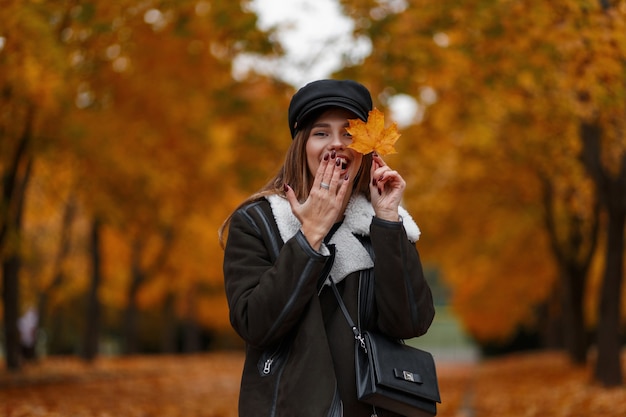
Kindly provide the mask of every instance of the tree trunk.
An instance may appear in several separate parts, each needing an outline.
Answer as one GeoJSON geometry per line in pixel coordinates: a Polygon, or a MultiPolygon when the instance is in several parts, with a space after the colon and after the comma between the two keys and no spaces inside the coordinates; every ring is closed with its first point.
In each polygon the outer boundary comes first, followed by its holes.
{"type": "MultiPolygon", "coordinates": [[[[623,380],[621,362],[621,354],[620,313],[624,258],[624,239],[626,215],[626,151],[623,150],[620,170],[617,178],[613,179],[602,169],[597,170],[600,177],[598,181],[602,186],[605,193],[604,202],[608,212],[608,228],[606,261],[600,306],[600,314],[601,322],[598,328],[598,358],[595,370],[594,378],[607,387],[622,385],[623,380]]],[[[612,8],[611,2],[607,0],[600,0],[601,6],[605,12],[612,8]]]]}
{"type": "Polygon", "coordinates": [[[19,316],[19,272],[21,264],[21,244],[22,220],[25,194],[32,170],[33,156],[30,147],[34,117],[34,108],[30,106],[26,109],[25,126],[24,131],[18,142],[13,159],[7,169],[3,172],[2,185],[2,199],[0,203],[0,260],[2,264],[3,280],[3,297],[5,337],[6,367],[10,370],[18,370],[20,366],[20,341],[17,323],[19,316]]]}
{"type": "Polygon", "coordinates": [[[142,279],[133,273],[132,280],[128,295],[127,305],[124,314],[123,349],[123,353],[128,355],[137,353],[138,349],[138,339],[137,335],[138,331],[138,318],[139,313],[137,305],[137,297],[139,286],[138,281],[142,279]]]}
{"type": "Polygon", "coordinates": [[[19,317],[19,281],[18,277],[19,269],[19,258],[14,255],[9,257],[2,262],[3,281],[4,325],[5,331],[5,353],[6,369],[14,371],[20,369],[20,342],[17,324],[19,317]]]}
{"type": "Polygon", "coordinates": [[[183,338],[183,352],[188,353],[200,352],[201,346],[200,326],[198,324],[196,319],[197,315],[197,300],[195,288],[191,288],[187,294],[187,302],[185,316],[183,322],[184,331],[183,338]]]}
{"type": "Polygon", "coordinates": [[[606,262],[599,311],[600,322],[598,328],[598,357],[595,370],[595,378],[605,386],[610,387],[622,385],[621,346],[621,334],[620,330],[621,312],[620,314],[623,273],[624,231],[626,215],[622,209],[622,213],[609,213],[606,262]]]}
{"type": "Polygon", "coordinates": [[[162,237],[163,241],[159,251],[153,258],[151,263],[146,266],[142,266],[142,258],[145,247],[143,237],[139,236],[135,237],[132,243],[131,261],[131,281],[128,290],[126,309],[124,315],[125,319],[124,328],[124,353],[129,354],[137,353],[139,343],[137,338],[139,325],[139,309],[137,303],[137,298],[141,289],[146,283],[152,277],[162,268],[166,261],[168,253],[172,245],[173,239],[173,233],[167,228],[162,231],[162,237]]]}
{"type": "Polygon", "coordinates": [[[182,349],[184,353],[193,353],[201,351],[201,330],[195,319],[196,318],[186,318],[183,323],[184,332],[183,345],[182,349]]]}
{"type": "Polygon", "coordinates": [[[91,238],[91,260],[92,270],[90,288],[87,296],[86,305],[85,327],[84,331],[83,348],[81,355],[83,359],[90,361],[96,358],[98,351],[99,338],[101,319],[101,309],[98,294],[99,289],[102,278],[101,265],[101,222],[96,218],[92,221],[91,238]]]}
{"type": "Polygon", "coordinates": [[[51,294],[63,284],[65,276],[63,265],[69,254],[71,241],[71,229],[76,213],[76,202],[72,196],[67,201],[65,206],[61,224],[59,247],[54,262],[53,273],[53,277],[49,285],[39,293],[37,305],[37,310],[39,317],[38,326],[43,329],[46,325],[48,314],[48,305],[51,294]]]}
{"type": "Polygon", "coordinates": [[[570,272],[569,278],[565,280],[565,287],[563,304],[564,306],[564,339],[566,349],[570,359],[575,365],[584,365],[587,360],[587,354],[588,344],[584,321],[584,295],[586,276],[586,271],[575,270],[570,272]]]}
{"type": "Polygon", "coordinates": [[[563,327],[562,334],[563,338],[562,342],[572,362],[578,365],[585,365],[587,358],[588,343],[584,320],[584,294],[589,267],[596,249],[599,231],[599,204],[597,197],[593,204],[590,218],[586,219],[576,213],[568,213],[557,215],[555,205],[556,198],[554,190],[553,181],[548,175],[540,175],[543,186],[543,204],[545,212],[545,223],[553,253],[559,269],[559,282],[557,290],[560,296],[560,314],[563,327]]]}
{"type": "Polygon", "coordinates": [[[594,180],[600,201],[607,212],[608,220],[605,270],[599,306],[599,318],[597,344],[597,358],[594,375],[595,379],[606,387],[618,386],[622,384],[620,315],[623,271],[624,240],[626,213],[626,154],[622,155],[620,168],[618,173],[615,177],[603,167],[601,157],[601,145],[602,129],[598,124],[585,123],[581,124],[581,137],[583,144],[582,161],[594,180]]]}
{"type": "Polygon", "coordinates": [[[138,237],[133,242],[131,258],[131,272],[130,277],[131,281],[128,290],[127,299],[127,303],[124,315],[124,329],[123,333],[124,343],[123,353],[128,354],[133,354],[137,352],[138,348],[138,340],[137,336],[138,330],[138,316],[139,312],[137,304],[137,297],[140,289],[145,279],[144,271],[142,270],[141,263],[142,245],[138,237]]]}
{"type": "Polygon", "coordinates": [[[177,350],[177,320],[174,307],[175,307],[175,297],[172,292],[168,292],[163,307],[163,329],[161,335],[161,353],[175,353],[177,350]]]}
{"type": "Polygon", "coordinates": [[[626,216],[622,209],[621,213],[609,213],[607,245],[606,262],[599,313],[601,320],[598,329],[598,358],[595,371],[595,378],[605,386],[610,387],[622,385],[621,346],[620,315],[624,258],[624,228],[626,216]]]}
{"type": "Polygon", "coordinates": [[[550,293],[548,297],[542,304],[538,306],[536,314],[539,332],[541,339],[541,345],[545,348],[552,350],[564,350],[564,328],[563,323],[564,319],[563,315],[563,291],[561,287],[561,279],[550,293]]]}

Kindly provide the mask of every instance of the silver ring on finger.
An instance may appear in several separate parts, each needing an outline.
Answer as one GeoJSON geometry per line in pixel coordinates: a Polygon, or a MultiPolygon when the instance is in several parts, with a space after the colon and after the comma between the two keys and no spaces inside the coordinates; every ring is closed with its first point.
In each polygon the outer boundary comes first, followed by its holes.
{"type": "Polygon", "coordinates": [[[320,187],[324,189],[329,190],[330,186],[329,184],[322,182],[320,183],[320,187]]]}

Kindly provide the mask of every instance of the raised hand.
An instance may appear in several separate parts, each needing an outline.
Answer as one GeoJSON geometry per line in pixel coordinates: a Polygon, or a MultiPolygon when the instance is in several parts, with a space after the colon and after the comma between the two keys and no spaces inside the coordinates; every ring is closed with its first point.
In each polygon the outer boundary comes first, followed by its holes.
{"type": "Polygon", "coordinates": [[[370,176],[370,186],[371,202],[377,217],[385,220],[394,221],[399,221],[398,208],[401,202],[406,185],[405,181],[399,173],[387,166],[380,156],[374,152],[370,176]]]}
{"type": "Polygon", "coordinates": [[[301,224],[301,231],[314,249],[319,250],[324,237],[343,214],[345,200],[350,184],[349,178],[342,171],[342,158],[337,158],[334,152],[324,155],[316,173],[309,195],[302,204],[298,201],[294,192],[289,186],[285,184],[285,194],[291,206],[292,211],[301,224]]]}

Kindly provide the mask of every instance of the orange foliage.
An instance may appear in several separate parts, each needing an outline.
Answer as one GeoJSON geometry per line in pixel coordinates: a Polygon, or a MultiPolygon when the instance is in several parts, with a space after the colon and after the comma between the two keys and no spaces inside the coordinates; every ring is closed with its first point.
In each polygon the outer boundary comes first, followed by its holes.
{"type": "MultiPolygon", "coordinates": [[[[181,1],[167,4],[98,1],[67,4],[45,4],[11,1],[0,10],[2,45],[0,49],[0,85],[4,91],[19,92],[11,104],[32,103],[40,120],[55,122],[37,127],[34,136],[46,144],[35,143],[36,167],[26,203],[23,308],[35,305],[44,292],[52,298],[47,313],[54,315],[59,304],[81,298],[90,276],[89,222],[95,215],[103,221],[102,250],[103,279],[98,296],[106,311],[121,311],[132,301],[143,311],[159,309],[173,295],[178,316],[194,319],[206,328],[222,330],[229,327],[223,292],[221,250],[217,240],[217,229],[233,208],[257,187],[281,161],[274,156],[289,144],[288,130],[282,113],[274,109],[286,107],[288,86],[253,74],[241,82],[232,78],[232,61],[239,52],[276,53],[266,35],[255,27],[256,16],[236,2],[181,1]],[[60,218],[69,195],[76,199],[78,210],[70,226],[70,251],[58,260],[65,277],[51,287],[60,244],[60,218]],[[132,296],[130,286],[136,276],[137,292],[132,296]],[[195,312],[190,303],[202,306],[195,312]]],[[[2,105],[0,122],[12,117],[15,136],[0,139],[0,170],[5,168],[23,126],[2,105]]],[[[9,131],[3,123],[0,132],[9,131]]]]}
{"type": "MultiPolygon", "coordinates": [[[[388,98],[398,94],[412,95],[423,113],[420,123],[404,128],[398,169],[407,179],[406,203],[423,231],[420,246],[424,260],[438,269],[451,290],[453,304],[467,329],[482,340],[504,340],[521,326],[537,327],[537,307],[549,301],[560,275],[545,225],[545,209],[542,199],[542,179],[553,185],[558,243],[566,248],[565,232],[568,217],[581,219],[585,244],[589,244],[594,190],[580,163],[580,122],[596,115],[606,130],[603,160],[608,169],[615,169],[624,153],[625,110],[623,73],[626,54],[626,9],[622,0],[605,13],[597,1],[586,4],[569,0],[549,2],[431,1],[417,0],[398,4],[373,0],[346,0],[341,2],[356,24],[356,30],[372,40],[372,52],[361,66],[344,69],[339,75],[354,77],[382,94],[377,97],[385,105],[388,98]]],[[[592,269],[590,280],[597,281],[598,269],[592,269]]],[[[586,292],[586,305],[591,305],[592,292],[586,292]]]]}
{"type": "MultiPolygon", "coordinates": [[[[238,2],[186,0],[166,3],[100,0],[88,2],[27,2],[11,0],[0,9],[3,46],[0,50],[0,87],[4,93],[0,115],[0,169],[4,170],[24,129],[25,109],[34,105],[35,168],[26,199],[23,307],[33,304],[61,269],[67,277],[53,290],[51,308],[79,297],[88,284],[89,221],[96,215],[104,221],[102,261],[105,274],[99,295],[106,308],[119,310],[127,304],[132,261],[145,275],[135,299],[141,310],[158,309],[173,295],[179,317],[194,313],[206,328],[228,328],[227,309],[223,298],[222,253],[217,241],[217,228],[239,202],[266,182],[279,166],[290,142],[285,115],[292,87],[252,73],[240,80],[232,79],[232,61],[241,52],[275,55],[281,50],[254,26],[256,17],[238,2]],[[71,250],[59,261],[62,212],[71,195],[79,205],[71,228],[71,250]]],[[[471,332],[481,339],[504,339],[521,325],[534,325],[536,307],[549,297],[558,275],[543,223],[540,177],[550,178],[561,218],[572,213],[589,220],[594,191],[578,163],[578,126],[581,119],[597,114],[607,130],[604,163],[613,170],[624,150],[624,100],[623,65],[626,48],[624,1],[607,13],[571,0],[543,2],[443,1],[382,2],[375,0],[344,0],[345,12],[354,18],[356,32],[372,39],[372,53],[359,67],[347,68],[336,76],[354,77],[368,86],[381,107],[397,92],[412,95],[424,113],[422,123],[407,127],[399,144],[394,126],[385,131],[382,113],[373,116],[369,125],[388,135],[380,144],[365,136],[363,152],[389,153],[397,146],[399,152],[390,162],[408,180],[405,201],[423,231],[420,247],[425,261],[439,269],[452,290],[454,306],[471,332]]],[[[597,288],[599,268],[593,268],[590,289],[597,288]]]]}

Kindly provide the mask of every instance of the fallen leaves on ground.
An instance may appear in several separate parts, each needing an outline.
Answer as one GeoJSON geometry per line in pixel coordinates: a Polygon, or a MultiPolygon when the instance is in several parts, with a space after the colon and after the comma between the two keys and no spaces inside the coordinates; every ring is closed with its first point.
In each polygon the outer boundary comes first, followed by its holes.
{"type": "MultiPolygon", "coordinates": [[[[117,358],[101,358],[88,365],[75,358],[51,357],[26,366],[21,373],[0,372],[0,417],[236,417],[238,391],[244,354],[237,352],[219,352],[188,356],[144,356],[117,358]]],[[[445,363],[438,364],[439,383],[443,402],[438,408],[438,417],[588,417],[592,416],[619,417],[626,415],[626,388],[604,389],[590,382],[590,368],[574,368],[563,354],[550,352],[514,355],[485,361],[476,365],[445,363]]]]}
{"type": "Polygon", "coordinates": [[[239,352],[186,356],[148,356],[121,358],[101,358],[90,365],[73,358],[48,358],[37,364],[27,366],[22,374],[0,373],[0,416],[5,417],[169,417],[236,417],[238,393],[243,357],[239,352]]]}
{"type": "Polygon", "coordinates": [[[553,352],[543,352],[510,355],[502,358],[487,361],[479,366],[475,374],[475,381],[469,394],[474,417],[621,417],[626,416],[626,387],[607,389],[591,382],[592,368],[591,364],[586,367],[573,367],[564,354],[553,352]]]}

